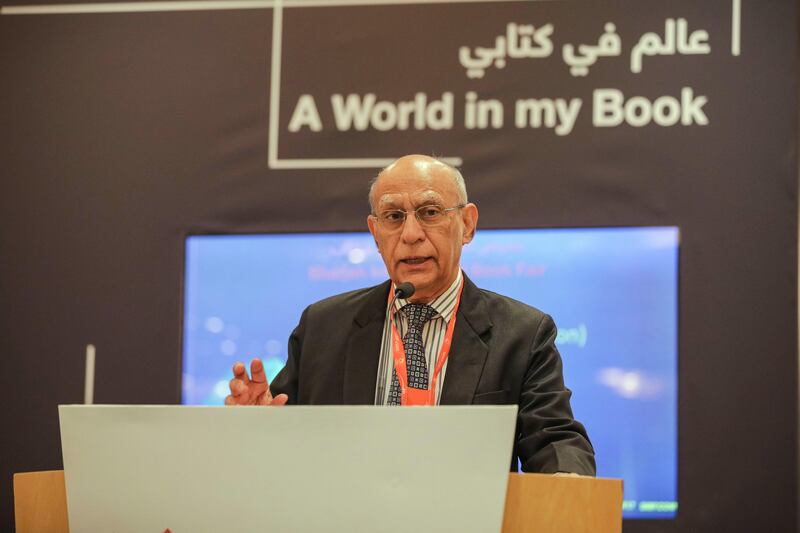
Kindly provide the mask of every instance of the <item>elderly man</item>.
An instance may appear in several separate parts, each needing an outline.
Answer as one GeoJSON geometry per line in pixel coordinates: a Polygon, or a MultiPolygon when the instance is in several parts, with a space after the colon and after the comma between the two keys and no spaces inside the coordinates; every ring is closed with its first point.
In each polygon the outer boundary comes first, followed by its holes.
{"type": "Polygon", "coordinates": [[[366,220],[391,279],[378,286],[331,297],[307,307],[290,339],[287,364],[269,387],[260,360],[251,362],[251,378],[242,363],[236,363],[226,404],[374,404],[378,405],[517,404],[519,411],[511,470],[516,470],[519,457],[524,471],[595,475],[594,453],[583,426],[573,418],[569,402],[570,392],[563,383],[561,359],[555,346],[556,330],[551,318],[538,310],[504,296],[479,289],[460,270],[461,247],[473,240],[478,218],[478,208],[468,200],[463,178],[457,169],[431,157],[412,155],[400,158],[380,173],[370,188],[369,200],[373,211],[366,220]],[[399,285],[412,283],[415,291],[407,299],[396,291],[399,285]]]}

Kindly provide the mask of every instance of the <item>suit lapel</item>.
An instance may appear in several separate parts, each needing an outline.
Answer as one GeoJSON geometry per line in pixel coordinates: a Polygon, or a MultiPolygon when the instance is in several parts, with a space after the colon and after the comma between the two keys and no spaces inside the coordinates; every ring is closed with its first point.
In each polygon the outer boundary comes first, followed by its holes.
{"type": "Polygon", "coordinates": [[[492,325],[484,300],[478,288],[464,274],[464,286],[457,316],[452,345],[448,359],[440,404],[471,404],[483,371],[489,348],[481,337],[491,329],[492,325]]]}
{"type": "Polygon", "coordinates": [[[343,404],[374,404],[376,384],[381,342],[389,289],[388,281],[376,287],[367,294],[363,305],[355,314],[353,329],[347,344],[347,352],[345,356],[343,390],[343,404]]]}

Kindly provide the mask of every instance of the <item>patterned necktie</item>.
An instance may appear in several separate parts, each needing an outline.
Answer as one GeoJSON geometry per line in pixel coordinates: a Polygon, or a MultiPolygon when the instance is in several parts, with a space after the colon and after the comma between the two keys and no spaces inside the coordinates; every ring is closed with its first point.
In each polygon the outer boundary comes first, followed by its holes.
{"type": "MultiPolygon", "coordinates": [[[[408,321],[408,329],[402,340],[405,352],[407,377],[408,381],[407,386],[411,388],[428,390],[428,372],[422,335],[423,327],[437,312],[434,308],[426,304],[407,304],[402,309],[408,321]]],[[[387,405],[401,405],[400,387],[396,369],[393,369],[392,378],[387,405]]]]}

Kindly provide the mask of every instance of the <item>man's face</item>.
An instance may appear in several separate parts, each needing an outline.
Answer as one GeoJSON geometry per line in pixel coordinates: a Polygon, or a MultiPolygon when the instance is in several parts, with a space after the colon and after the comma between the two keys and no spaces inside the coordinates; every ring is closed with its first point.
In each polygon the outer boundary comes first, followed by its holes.
{"type": "Polygon", "coordinates": [[[461,247],[472,240],[478,217],[476,205],[472,204],[447,212],[439,223],[429,226],[420,223],[413,211],[421,206],[434,205],[449,208],[459,205],[458,190],[449,168],[433,159],[423,156],[407,156],[398,160],[381,174],[372,191],[372,202],[375,214],[390,210],[408,211],[404,224],[395,229],[388,228],[372,216],[368,217],[368,225],[391,278],[395,283],[412,282],[416,289],[411,301],[428,302],[443,292],[456,278],[460,264],[461,247]]]}

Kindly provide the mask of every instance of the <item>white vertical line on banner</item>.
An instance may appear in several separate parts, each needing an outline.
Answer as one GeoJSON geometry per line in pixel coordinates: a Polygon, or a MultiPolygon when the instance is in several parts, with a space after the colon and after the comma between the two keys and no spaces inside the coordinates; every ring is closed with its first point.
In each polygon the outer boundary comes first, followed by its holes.
{"type": "Polygon", "coordinates": [[[281,73],[282,20],[283,10],[282,0],[276,0],[273,9],[273,16],[270,84],[270,91],[268,145],[268,166],[271,168],[278,168],[274,165],[278,160],[278,141],[281,73]]]}
{"type": "Polygon", "coordinates": [[[731,54],[734,56],[739,56],[741,52],[741,0],[732,0],[732,17],[731,40],[731,54]]]}
{"type": "MultiPolygon", "coordinates": [[[[796,259],[797,263],[797,328],[797,361],[798,365],[796,375],[797,383],[800,383],[800,209],[797,210],[797,255],[796,259]]],[[[796,407],[798,405],[797,422],[797,435],[800,435],[800,385],[797,389],[796,407]]],[[[796,489],[800,495],[800,461],[798,461],[797,468],[797,482],[796,489]]],[[[797,183],[798,190],[800,190],[800,162],[796,162],[798,172],[797,183]]],[[[797,132],[798,124],[800,121],[800,114],[798,109],[796,116],[795,132],[797,132]]],[[[800,526],[800,506],[797,507],[797,522],[800,526]]],[[[797,445],[798,457],[800,457],[800,439],[798,439],[797,445]]],[[[800,144],[800,139],[795,140],[796,150],[800,144]]],[[[797,204],[795,201],[795,206],[797,209],[797,204]]]]}
{"type": "Polygon", "coordinates": [[[95,366],[96,352],[94,344],[89,344],[86,346],[85,359],[85,372],[84,395],[84,404],[89,405],[93,405],[94,392],[95,370],[95,366]]]}

